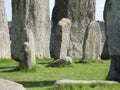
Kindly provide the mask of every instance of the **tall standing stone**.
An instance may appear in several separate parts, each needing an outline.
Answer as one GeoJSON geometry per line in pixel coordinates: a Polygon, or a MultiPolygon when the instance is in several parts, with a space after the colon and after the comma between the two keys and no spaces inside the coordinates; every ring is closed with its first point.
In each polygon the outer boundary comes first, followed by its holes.
{"type": "Polygon", "coordinates": [[[50,36],[50,28],[49,11],[49,0],[12,0],[12,15],[13,13],[12,21],[13,19],[11,34],[12,32],[12,46],[11,44],[12,52],[12,56],[14,59],[19,60],[20,58],[20,56],[19,56],[21,52],[22,48],[23,47],[21,47],[23,43],[21,43],[25,40],[22,37],[22,33],[24,30],[24,28],[29,28],[27,29],[32,30],[34,38],[35,50],[35,54],[37,58],[49,58],[50,56],[49,46],[50,36]]]}
{"type": "Polygon", "coordinates": [[[109,11],[110,7],[110,1],[108,0],[106,0],[104,12],[104,16],[105,26],[105,33],[106,39],[104,44],[103,51],[101,55],[101,59],[105,60],[110,59],[109,50],[108,42],[107,29],[107,20],[106,22],[107,16],[107,12],[109,11]]]}
{"type": "Polygon", "coordinates": [[[83,49],[83,55],[82,59],[85,60],[90,59],[99,60],[100,59],[101,49],[101,38],[102,36],[100,28],[99,23],[95,21],[92,21],[89,25],[87,30],[86,31],[84,40],[83,49]]]}
{"type": "Polygon", "coordinates": [[[7,17],[5,13],[4,0],[0,0],[0,58],[10,58],[11,57],[10,50],[10,41],[9,32],[7,20],[7,17]]]}
{"type": "Polygon", "coordinates": [[[70,33],[71,25],[71,21],[68,19],[64,18],[58,22],[58,26],[56,26],[56,29],[54,33],[55,33],[54,44],[54,49],[55,47],[54,52],[54,57],[53,57],[55,60],[60,59],[67,57],[67,52],[69,44],[70,38],[70,33]]]}
{"type": "Polygon", "coordinates": [[[110,59],[108,48],[108,42],[107,38],[106,38],[103,49],[101,56],[101,59],[106,60],[110,59]]]}
{"type": "Polygon", "coordinates": [[[107,31],[106,35],[108,39],[108,48],[109,54],[111,58],[111,64],[109,72],[107,78],[107,80],[112,80],[119,81],[120,83],[120,1],[118,0],[106,0],[105,8],[104,12],[105,26],[107,31]]]}
{"type": "Polygon", "coordinates": [[[28,29],[29,28],[24,28],[22,35],[24,35],[21,37],[23,37],[25,41],[23,42],[21,43],[23,43],[22,48],[21,54],[20,57],[20,61],[19,65],[20,69],[28,69],[32,67],[32,66],[36,64],[35,55],[35,50],[34,39],[33,35],[32,30],[28,29]]]}
{"type": "MultiPolygon", "coordinates": [[[[92,20],[95,20],[95,0],[56,0],[55,2],[55,6],[53,10],[52,20],[53,22],[52,33],[51,38],[55,38],[54,37],[54,29],[59,21],[63,18],[69,18],[71,20],[72,24],[70,34],[70,40],[68,52],[68,55],[75,58],[80,57],[78,58],[82,57],[83,44],[85,35],[85,33],[89,24],[92,20]]],[[[52,42],[51,45],[52,46],[54,47],[54,44],[52,42]]],[[[52,47],[51,52],[55,50],[52,47]]],[[[53,40],[55,39],[51,39],[53,40]]]]}

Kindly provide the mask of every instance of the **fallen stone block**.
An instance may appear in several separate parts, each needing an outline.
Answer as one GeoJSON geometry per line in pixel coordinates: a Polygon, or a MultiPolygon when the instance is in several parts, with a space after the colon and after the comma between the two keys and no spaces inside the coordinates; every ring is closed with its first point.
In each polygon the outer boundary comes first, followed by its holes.
{"type": "Polygon", "coordinates": [[[54,86],[59,85],[72,84],[90,84],[99,83],[112,84],[119,84],[119,83],[114,81],[110,81],[98,80],[58,80],[53,84],[54,86]]]}
{"type": "Polygon", "coordinates": [[[13,82],[8,80],[0,79],[0,90],[26,90],[23,86],[23,85],[13,82]]]}

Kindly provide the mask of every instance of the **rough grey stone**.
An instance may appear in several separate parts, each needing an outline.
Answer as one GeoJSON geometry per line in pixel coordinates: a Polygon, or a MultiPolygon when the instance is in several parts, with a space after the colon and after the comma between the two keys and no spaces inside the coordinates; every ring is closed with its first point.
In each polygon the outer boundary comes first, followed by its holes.
{"type": "Polygon", "coordinates": [[[32,30],[30,30],[26,28],[25,28],[23,32],[25,33],[23,33],[25,36],[25,40],[27,41],[23,42],[23,49],[21,53],[20,64],[19,64],[21,69],[28,69],[34,65],[35,65],[36,62],[35,57],[35,52],[34,39],[33,35],[32,30]]]}
{"type": "Polygon", "coordinates": [[[22,85],[8,80],[0,79],[0,90],[26,90],[22,85]]]}
{"type": "Polygon", "coordinates": [[[119,39],[120,33],[119,34],[120,28],[119,21],[120,15],[119,17],[120,11],[119,9],[120,7],[118,4],[120,4],[120,2],[118,1],[108,0],[105,2],[109,4],[106,5],[106,9],[107,9],[105,13],[106,13],[105,19],[107,31],[108,42],[109,48],[109,54],[112,55],[120,55],[120,41],[119,43],[120,37],[119,39]]]}
{"type": "Polygon", "coordinates": [[[4,0],[0,0],[0,58],[11,58],[10,49],[10,42],[9,31],[7,21],[7,17],[5,13],[4,0]]]}
{"type": "Polygon", "coordinates": [[[105,43],[106,38],[105,33],[106,35],[105,30],[106,32],[105,27],[105,22],[103,21],[96,21],[99,23],[102,35],[102,43],[105,43]]]}
{"type": "Polygon", "coordinates": [[[118,0],[106,0],[105,8],[104,12],[104,16],[106,31],[106,36],[108,39],[108,48],[109,54],[111,58],[111,64],[109,72],[107,78],[107,80],[112,80],[119,81],[120,83],[120,14],[119,16],[120,12],[120,1],[118,0]]]}
{"type": "Polygon", "coordinates": [[[85,60],[89,59],[98,60],[100,59],[101,49],[101,40],[102,36],[100,28],[99,23],[95,21],[92,21],[89,25],[87,30],[86,31],[84,40],[83,49],[83,55],[82,59],[85,60]]]}
{"type": "Polygon", "coordinates": [[[59,21],[57,26],[56,27],[55,31],[53,32],[55,33],[54,38],[54,49],[55,47],[54,52],[54,56],[53,57],[55,60],[61,58],[59,59],[66,57],[67,56],[67,52],[69,44],[70,39],[70,35],[71,21],[69,19],[63,18],[63,19],[59,21]]]}
{"type": "Polygon", "coordinates": [[[108,81],[96,80],[90,80],[92,81],[88,80],[90,81],[84,80],[58,80],[52,85],[57,86],[55,85],[60,85],[73,84],[88,84],[86,85],[90,84],[94,84],[99,83],[99,84],[101,83],[104,84],[102,83],[109,84],[120,84],[117,82],[112,81],[108,81]]]}
{"type": "Polygon", "coordinates": [[[101,56],[101,59],[106,60],[110,59],[108,48],[108,43],[106,38],[103,49],[101,56]]]}
{"type": "Polygon", "coordinates": [[[12,46],[11,44],[12,52],[12,57],[15,59],[19,60],[19,55],[22,49],[21,44],[24,40],[21,39],[22,35],[22,32],[24,28],[30,28],[28,29],[32,30],[34,36],[35,48],[35,53],[36,57],[41,58],[49,58],[50,56],[49,46],[50,36],[50,27],[49,10],[49,0],[12,0],[12,12],[13,16],[12,21],[13,19],[12,26],[12,31],[11,29],[12,38],[11,36],[12,42],[12,46]]]}
{"type": "MultiPolygon", "coordinates": [[[[62,18],[69,18],[71,20],[72,24],[70,34],[70,42],[68,51],[68,55],[75,58],[80,57],[78,58],[82,57],[82,52],[83,42],[86,30],[89,24],[92,20],[95,20],[95,0],[56,0],[55,2],[55,6],[53,10],[52,20],[53,22],[52,34],[53,34],[52,36],[51,34],[52,38],[54,38],[54,33],[54,28],[57,24],[62,18]]],[[[52,45],[50,46],[54,46],[53,44],[54,44],[53,42],[52,45]]],[[[52,39],[50,39],[52,40],[54,39],[52,39]]],[[[51,50],[53,50],[52,48],[51,50]]]]}
{"type": "Polygon", "coordinates": [[[72,58],[68,56],[60,59],[58,59],[49,64],[48,67],[58,67],[62,65],[67,65],[72,64],[72,58]]]}
{"type": "Polygon", "coordinates": [[[108,80],[112,81],[116,81],[120,82],[120,71],[119,73],[120,69],[120,55],[113,55],[115,56],[111,56],[111,63],[109,72],[106,78],[108,80]]]}

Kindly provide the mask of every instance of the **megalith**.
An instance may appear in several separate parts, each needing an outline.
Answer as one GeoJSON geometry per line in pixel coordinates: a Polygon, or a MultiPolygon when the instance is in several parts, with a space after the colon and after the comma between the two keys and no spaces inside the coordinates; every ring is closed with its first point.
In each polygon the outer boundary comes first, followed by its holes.
{"type": "Polygon", "coordinates": [[[106,38],[103,48],[103,50],[101,54],[101,58],[102,60],[106,60],[110,59],[108,48],[108,43],[107,38],[106,38]]]}
{"type": "MultiPolygon", "coordinates": [[[[83,45],[84,41],[85,33],[87,29],[87,28],[91,21],[95,20],[95,0],[55,0],[55,6],[53,10],[52,17],[53,26],[52,29],[52,33],[51,38],[54,38],[54,30],[58,22],[63,18],[69,18],[71,20],[72,24],[70,32],[70,40],[68,52],[68,56],[70,56],[74,58],[81,58],[82,56],[83,45]]],[[[52,43],[54,41],[51,41],[51,45],[52,46],[51,49],[51,53],[53,56],[52,52],[53,52],[55,48],[53,48],[55,43],[52,43]]],[[[50,39],[53,40],[55,39],[50,39]]]]}
{"type": "Polygon", "coordinates": [[[61,58],[65,58],[67,55],[68,45],[69,47],[70,36],[71,22],[69,19],[65,18],[61,19],[58,23],[58,25],[56,25],[56,27],[54,31],[55,35],[54,33],[54,49],[55,47],[54,52],[54,57],[53,55],[54,60],[61,59],[61,58]]]}
{"type": "Polygon", "coordinates": [[[120,83],[120,1],[118,0],[106,0],[105,8],[104,13],[105,24],[106,30],[106,35],[108,39],[108,48],[109,54],[111,58],[111,64],[109,72],[107,78],[107,80],[112,80],[119,81],[120,83]]]}
{"type": "Polygon", "coordinates": [[[88,29],[86,30],[83,46],[83,53],[82,60],[89,60],[87,59],[99,60],[100,59],[101,49],[101,38],[102,36],[100,28],[99,23],[95,21],[93,21],[88,25],[88,29]]]}
{"type": "Polygon", "coordinates": [[[105,5],[105,9],[104,9],[104,20],[105,20],[105,37],[106,37],[106,39],[104,43],[103,50],[101,54],[101,59],[105,60],[110,59],[110,55],[109,55],[109,47],[108,47],[108,36],[107,36],[107,28],[106,25],[107,25],[106,16],[107,16],[107,11],[108,9],[107,8],[109,8],[109,4],[107,5],[108,1],[107,0],[105,5]],[[107,6],[106,5],[107,5],[107,6]]]}
{"type": "Polygon", "coordinates": [[[0,58],[11,58],[10,49],[10,42],[9,31],[8,26],[6,12],[5,14],[4,0],[0,0],[0,58]]]}
{"type": "Polygon", "coordinates": [[[28,29],[29,28],[24,28],[22,35],[23,35],[22,38],[24,38],[25,41],[21,43],[23,43],[21,54],[20,57],[20,61],[19,65],[20,69],[28,69],[32,67],[32,66],[36,64],[35,55],[35,50],[34,39],[33,35],[32,30],[28,29]]]}
{"type": "Polygon", "coordinates": [[[12,0],[12,15],[13,13],[12,20],[13,20],[12,24],[12,28],[11,32],[12,36],[12,46],[11,44],[12,51],[12,55],[13,59],[15,59],[19,61],[20,57],[19,56],[21,52],[23,43],[20,43],[24,41],[22,37],[22,31],[24,31],[24,28],[27,28],[32,31],[34,38],[35,52],[35,56],[38,58],[49,58],[50,56],[49,46],[50,36],[50,31],[51,33],[50,26],[49,9],[49,0],[12,0]]]}

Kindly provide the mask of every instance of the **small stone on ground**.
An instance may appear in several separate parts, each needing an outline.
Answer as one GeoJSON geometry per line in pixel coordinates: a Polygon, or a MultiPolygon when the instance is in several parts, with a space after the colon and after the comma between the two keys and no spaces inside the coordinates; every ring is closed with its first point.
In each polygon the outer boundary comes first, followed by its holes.
{"type": "Polygon", "coordinates": [[[110,81],[98,80],[58,80],[52,85],[56,86],[57,85],[70,84],[88,84],[99,83],[112,84],[119,84],[119,83],[114,81],[110,81]]]}

